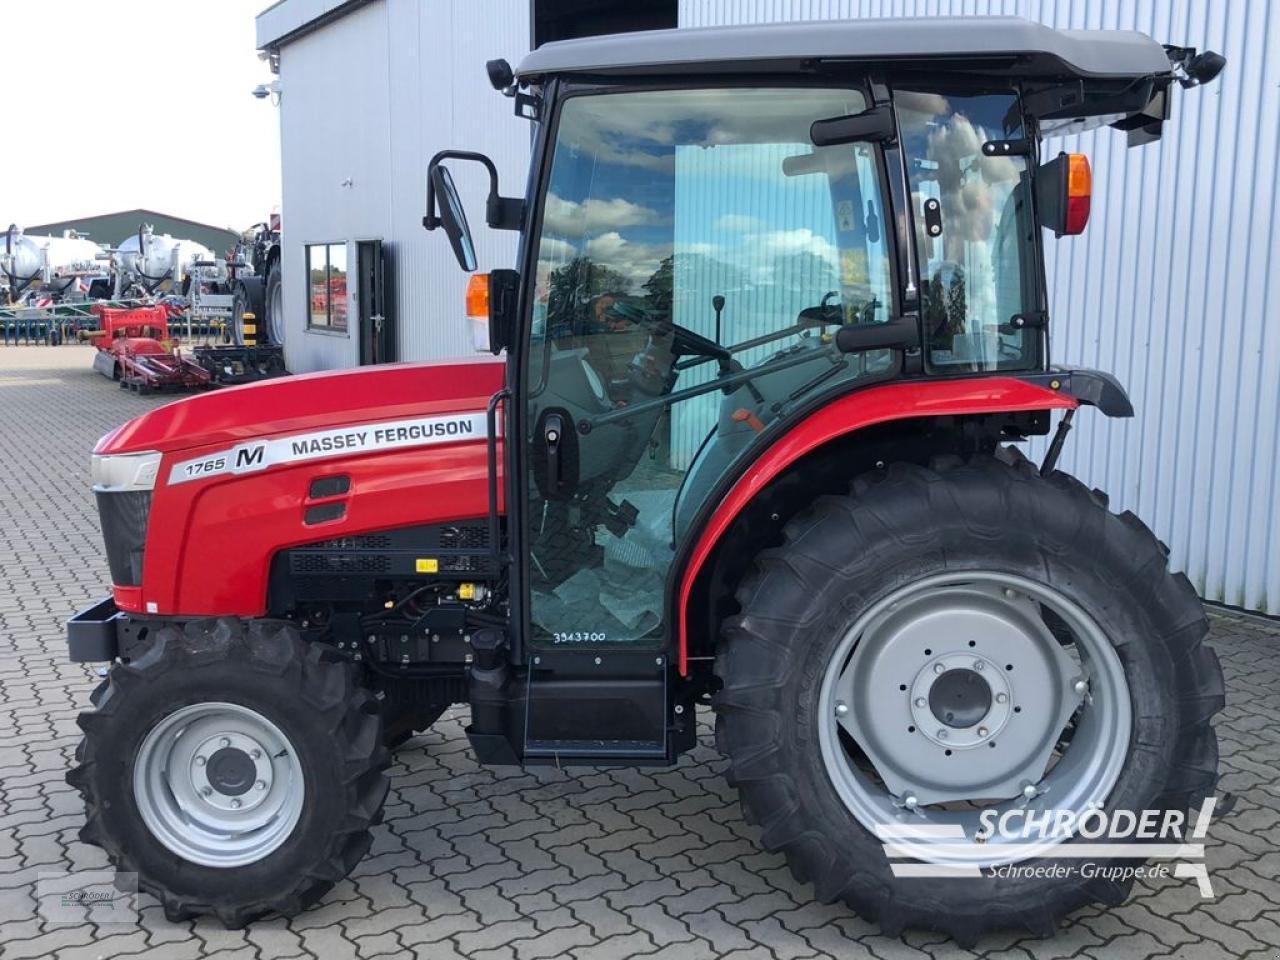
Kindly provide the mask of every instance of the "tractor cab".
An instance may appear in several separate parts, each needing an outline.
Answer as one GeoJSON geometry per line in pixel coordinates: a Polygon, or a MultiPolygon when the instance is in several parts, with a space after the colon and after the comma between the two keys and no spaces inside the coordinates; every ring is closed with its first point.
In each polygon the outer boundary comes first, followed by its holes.
{"type": "MultiPolygon", "coordinates": [[[[996,377],[1071,388],[1051,367],[1043,243],[1085,230],[1092,180],[1086,156],[1053,151],[1053,139],[1105,123],[1126,132],[1132,145],[1159,138],[1175,80],[1191,85],[1216,73],[1215,55],[1162,46],[1141,34],[1058,31],[1015,18],[925,21],[873,21],[669,31],[547,44],[512,70],[503,60],[489,63],[490,79],[534,125],[534,157],[527,199],[500,197],[492,164],[475,154],[444,150],[430,164],[426,227],[443,226],[464,269],[475,269],[472,239],[447,163],[480,160],[491,172],[488,226],[522,231],[519,268],[473,277],[468,309],[495,353],[506,350],[505,436],[521,438],[506,447],[509,554],[520,571],[512,606],[527,628],[514,631],[516,650],[555,659],[653,664],[680,631],[690,553],[719,505],[758,458],[835,400],[892,380],[932,386],[996,377]]],[[[1019,438],[1048,431],[1047,411],[1007,414],[970,427],[991,437],[1019,438]]],[[[1123,392],[1105,375],[1078,371],[1075,385],[1084,400],[1108,397],[1105,414],[1129,415],[1123,392]]],[[[668,756],[666,711],[635,711],[645,721],[621,737],[668,756]]],[[[776,540],[778,511],[756,512],[744,543],[776,540]]],[[[723,579],[742,565],[721,548],[702,574],[723,579]]],[[[525,733],[529,744],[564,751],[571,737],[525,733]]],[[[865,466],[866,451],[846,450],[848,471],[865,466]]],[[[715,614],[686,628],[714,633],[715,614]]],[[[644,669],[648,684],[663,686],[664,672],[644,669]]],[[[566,720],[579,720],[582,706],[572,699],[566,720]]],[[[693,655],[680,645],[683,673],[693,655]]]]}

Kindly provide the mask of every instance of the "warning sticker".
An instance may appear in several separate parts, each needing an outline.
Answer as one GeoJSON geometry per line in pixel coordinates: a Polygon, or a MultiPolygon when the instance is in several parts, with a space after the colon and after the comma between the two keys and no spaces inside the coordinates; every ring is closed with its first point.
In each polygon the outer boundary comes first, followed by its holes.
{"type": "Polygon", "coordinates": [[[482,412],[475,412],[353,426],[239,444],[231,449],[176,463],[170,470],[168,483],[172,485],[218,475],[256,472],[276,465],[313,460],[353,453],[382,451],[487,438],[486,415],[482,412]]]}

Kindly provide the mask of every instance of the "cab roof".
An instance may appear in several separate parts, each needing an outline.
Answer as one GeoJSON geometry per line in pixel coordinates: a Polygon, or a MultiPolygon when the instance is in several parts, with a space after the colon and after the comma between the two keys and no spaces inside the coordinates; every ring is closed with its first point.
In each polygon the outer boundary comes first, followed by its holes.
{"type": "Polygon", "coordinates": [[[934,69],[943,61],[955,69],[998,70],[1006,76],[1117,78],[1168,75],[1172,67],[1162,45],[1140,32],[1117,30],[1058,30],[1020,17],[937,17],[803,22],[634,32],[547,43],[526,56],[515,72],[526,83],[552,74],[627,75],[700,75],[741,72],[788,72],[801,70],[805,61],[925,62],[934,69]]]}

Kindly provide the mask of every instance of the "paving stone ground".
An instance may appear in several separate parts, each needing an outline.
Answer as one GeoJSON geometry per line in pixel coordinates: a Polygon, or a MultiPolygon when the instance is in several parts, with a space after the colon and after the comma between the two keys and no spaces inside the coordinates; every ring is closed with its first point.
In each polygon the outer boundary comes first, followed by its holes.
{"type": "MultiPolygon", "coordinates": [[[[398,752],[386,815],[369,857],[316,908],[291,920],[262,921],[243,931],[226,931],[213,922],[168,923],[154,901],[142,896],[138,921],[121,924],[53,923],[36,908],[40,874],[102,869],[105,856],[78,840],[82,807],[63,779],[79,735],[74,719],[96,681],[93,671],[64,661],[65,618],[101,594],[107,578],[87,475],[88,451],[100,434],[163,400],[133,397],[91,372],[89,348],[53,348],[0,347],[0,788],[0,960],[27,958],[400,958],[671,958],[957,958],[972,955],[937,935],[915,934],[892,940],[841,908],[817,905],[776,856],[759,850],[756,830],[744,822],[705,723],[701,744],[673,769],[602,771],[586,768],[521,770],[481,769],[469,755],[460,709],[398,752]]],[[[1212,635],[1227,675],[1228,707],[1219,720],[1226,788],[1239,796],[1236,812],[1210,829],[1208,859],[1217,897],[1202,901],[1193,883],[1176,879],[1140,887],[1121,909],[1080,911],[1049,941],[994,936],[979,944],[981,956],[1031,958],[1280,957],[1280,797],[1280,628],[1263,622],[1214,614],[1212,635]]]]}

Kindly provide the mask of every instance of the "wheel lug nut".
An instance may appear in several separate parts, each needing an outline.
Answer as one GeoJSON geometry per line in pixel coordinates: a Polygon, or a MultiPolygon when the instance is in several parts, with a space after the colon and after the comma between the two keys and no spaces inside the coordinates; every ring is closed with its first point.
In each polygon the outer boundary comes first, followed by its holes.
{"type": "Polygon", "coordinates": [[[1008,700],[1008,695],[1002,692],[996,694],[995,698],[996,702],[1000,704],[1005,704],[1008,700]]]}
{"type": "Polygon", "coordinates": [[[253,749],[250,753],[251,757],[256,760],[262,758],[262,751],[258,749],[253,749]]]}
{"type": "Polygon", "coordinates": [[[984,661],[980,660],[975,660],[973,664],[974,670],[979,671],[984,670],[984,661]]]}
{"type": "Polygon", "coordinates": [[[904,799],[903,803],[906,808],[911,809],[915,809],[918,804],[918,800],[916,796],[908,794],[904,799]]]}
{"type": "Polygon", "coordinates": [[[989,735],[989,730],[987,727],[983,726],[978,728],[977,733],[980,737],[985,737],[989,735]]]}
{"type": "Polygon", "coordinates": [[[204,756],[197,756],[194,761],[197,766],[203,766],[208,762],[204,756]]]}
{"type": "Polygon", "coordinates": [[[238,799],[233,799],[229,805],[234,809],[238,809],[242,807],[242,802],[238,799]]]}
{"type": "Polygon", "coordinates": [[[223,747],[228,747],[231,745],[231,741],[229,737],[222,737],[220,740],[220,745],[223,747]]]}
{"type": "Polygon", "coordinates": [[[944,740],[948,738],[948,734],[946,729],[939,729],[937,733],[937,738],[940,740],[944,740]]]}
{"type": "Polygon", "coordinates": [[[945,672],[946,668],[944,664],[940,663],[934,665],[934,670],[935,674],[941,674],[945,672]]]}
{"type": "Polygon", "coordinates": [[[835,709],[835,714],[838,716],[844,716],[848,714],[849,707],[843,702],[837,702],[835,709]]]}
{"type": "Polygon", "coordinates": [[[915,698],[914,705],[918,708],[924,708],[927,704],[926,698],[921,697],[915,698]]]}
{"type": "Polygon", "coordinates": [[[201,794],[206,797],[212,796],[213,791],[211,787],[206,786],[201,789],[201,794]]]}
{"type": "Polygon", "coordinates": [[[255,788],[260,791],[266,790],[267,784],[262,780],[258,780],[255,785],[255,788]]]}

